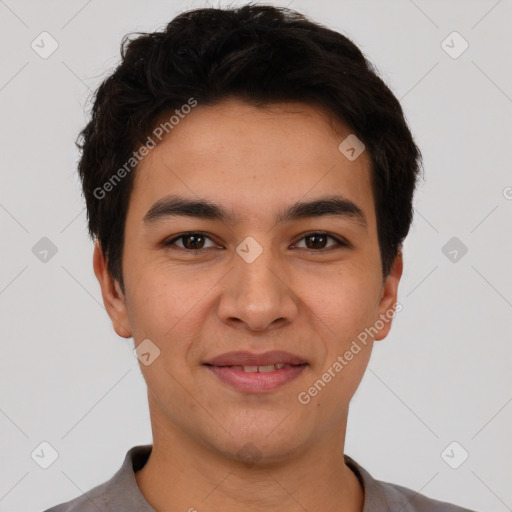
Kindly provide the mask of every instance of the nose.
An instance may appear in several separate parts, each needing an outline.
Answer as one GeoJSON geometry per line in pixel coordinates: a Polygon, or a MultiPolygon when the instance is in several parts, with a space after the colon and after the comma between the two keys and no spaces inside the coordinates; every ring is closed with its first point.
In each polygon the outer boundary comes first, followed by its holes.
{"type": "Polygon", "coordinates": [[[264,250],[255,261],[249,262],[236,255],[234,259],[234,269],[228,273],[223,281],[224,287],[218,306],[218,315],[223,322],[235,327],[253,331],[266,331],[291,323],[297,318],[299,301],[293,291],[289,276],[284,265],[279,263],[270,250],[264,250]]]}

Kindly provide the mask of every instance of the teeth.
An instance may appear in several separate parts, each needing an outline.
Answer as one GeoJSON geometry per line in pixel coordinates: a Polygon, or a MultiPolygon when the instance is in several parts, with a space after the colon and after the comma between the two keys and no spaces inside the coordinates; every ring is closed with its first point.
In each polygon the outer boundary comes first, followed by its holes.
{"type": "Polygon", "coordinates": [[[290,365],[283,363],[278,363],[274,365],[256,366],[237,366],[232,368],[237,369],[243,369],[244,372],[252,372],[250,373],[259,372],[261,373],[274,371],[290,365]]]}
{"type": "Polygon", "coordinates": [[[269,372],[277,370],[275,365],[267,365],[265,366],[259,366],[258,368],[258,372],[262,373],[263,372],[269,372]]]}

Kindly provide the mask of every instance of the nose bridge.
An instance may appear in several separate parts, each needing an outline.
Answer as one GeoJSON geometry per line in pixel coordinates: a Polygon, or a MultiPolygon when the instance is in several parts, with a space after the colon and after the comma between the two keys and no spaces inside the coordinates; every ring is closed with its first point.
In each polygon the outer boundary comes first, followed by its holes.
{"type": "MultiPolygon", "coordinates": [[[[268,295],[267,300],[271,297],[275,299],[277,296],[276,290],[281,282],[277,276],[279,273],[278,264],[270,248],[266,248],[253,260],[248,260],[239,255],[239,260],[236,264],[236,269],[239,279],[239,296],[256,296],[260,294],[268,295]]],[[[251,248],[249,253],[255,249],[251,248]]]]}
{"type": "Polygon", "coordinates": [[[234,260],[234,270],[228,274],[225,289],[219,305],[219,314],[224,322],[242,321],[250,330],[264,330],[277,320],[283,320],[291,321],[297,313],[296,308],[296,301],[284,275],[284,268],[274,251],[269,247],[262,247],[253,237],[247,237],[237,248],[234,260]]]}

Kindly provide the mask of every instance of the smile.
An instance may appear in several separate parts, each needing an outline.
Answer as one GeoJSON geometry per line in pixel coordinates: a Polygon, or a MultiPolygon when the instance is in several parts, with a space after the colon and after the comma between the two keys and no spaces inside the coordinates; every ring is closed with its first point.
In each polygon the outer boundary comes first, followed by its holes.
{"type": "Polygon", "coordinates": [[[308,364],[304,363],[295,365],[284,363],[276,363],[276,364],[257,366],[222,366],[204,365],[210,372],[224,383],[239,391],[251,393],[266,392],[274,390],[294,380],[304,371],[308,364]]]}

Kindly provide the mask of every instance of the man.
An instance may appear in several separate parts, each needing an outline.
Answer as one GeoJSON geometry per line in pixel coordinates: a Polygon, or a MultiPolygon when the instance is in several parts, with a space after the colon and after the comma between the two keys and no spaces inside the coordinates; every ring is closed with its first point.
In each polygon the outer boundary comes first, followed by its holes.
{"type": "Polygon", "coordinates": [[[98,89],[91,120],[82,133],[80,171],[87,206],[90,232],[95,240],[94,267],[106,308],[118,335],[134,340],[148,392],[154,444],[130,448],[121,468],[109,481],[52,511],[220,511],[457,512],[463,508],[433,500],[401,486],[378,481],[344,452],[349,403],[364,374],[374,342],[386,338],[398,307],[398,287],[402,272],[402,245],[412,221],[412,201],[421,159],[398,102],[355,45],[345,37],[287,9],[250,5],[234,9],[199,9],[180,14],[163,30],[123,42],[122,63],[98,89]]]}

